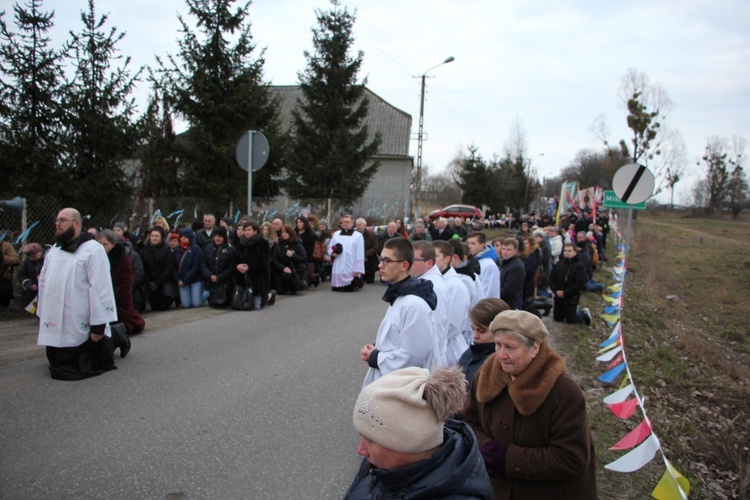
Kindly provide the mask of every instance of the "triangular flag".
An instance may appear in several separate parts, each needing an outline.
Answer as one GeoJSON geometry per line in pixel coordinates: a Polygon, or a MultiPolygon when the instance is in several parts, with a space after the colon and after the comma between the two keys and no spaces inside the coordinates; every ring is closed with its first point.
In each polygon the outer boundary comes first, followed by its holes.
{"type": "Polygon", "coordinates": [[[620,339],[620,334],[618,331],[618,333],[599,344],[600,347],[606,347],[616,342],[620,339]]]}
{"type": "MultiPolygon", "coordinates": [[[[617,345],[614,349],[612,349],[608,352],[606,352],[602,354],[595,359],[598,361],[610,361],[622,351],[622,346],[617,345]]],[[[613,346],[615,345],[614,343],[613,346]]]]}
{"type": "Polygon", "coordinates": [[[618,283],[619,284],[616,284],[610,285],[607,289],[614,292],[622,290],[621,289],[622,285],[618,283]]]}
{"type": "Polygon", "coordinates": [[[619,303],[619,300],[615,297],[613,297],[609,295],[604,295],[602,296],[605,301],[612,303],[619,303]]]}
{"type": "Polygon", "coordinates": [[[619,311],[620,307],[619,304],[616,303],[609,306],[605,307],[604,311],[608,314],[612,314],[618,311],[619,311]]]}
{"type": "Polygon", "coordinates": [[[660,446],[658,439],[653,433],[642,444],[625,455],[605,466],[606,469],[618,472],[629,473],[638,470],[650,462],[654,457],[660,446]]]}
{"type": "Polygon", "coordinates": [[[622,402],[607,405],[614,414],[618,417],[622,419],[626,419],[630,417],[634,413],[636,408],[638,404],[638,400],[635,398],[622,402]]]}
{"type": "Polygon", "coordinates": [[[606,404],[611,404],[621,402],[626,400],[634,391],[634,387],[631,383],[625,387],[620,389],[606,397],[602,400],[606,404]]]}
{"type": "Polygon", "coordinates": [[[615,342],[610,345],[599,350],[597,354],[600,354],[607,351],[617,348],[620,344],[619,342],[615,342]]]}
{"type": "Polygon", "coordinates": [[[618,321],[619,317],[619,313],[617,314],[603,314],[599,316],[608,323],[608,324],[613,325],[618,321]]]}
{"type": "Polygon", "coordinates": [[[598,381],[599,380],[603,382],[610,383],[614,381],[622,372],[626,368],[626,363],[621,363],[621,364],[609,370],[598,377],[598,381]]]}
{"type": "Polygon", "coordinates": [[[610,363],[608,366],[608,369],[610,369],[618,365],[623,361],[624,357],[623,353],[620,353],[618,357],[611,362],[610,363]]]}
{"type": "Polygon", "coordinates": [[[630,449],[638,445],[651,434],[652,431],[647,421],[643,420],[639,425],[625,436],[608,450],[616,451],[630,449]]]}
{"type": "Polygon", "coordinates": [[[672,466],[672,464],[667,460],[667,470],[662,477],[660,481],[652,492],[652,497],[658,500],[686,500],[690,492],[690,482],[672,466]]]}
{"type": "Polygon", "coordinates": [[[614,298],[618,298],[620,297],[622,292],[621,293],[621,289],[620,291],[615,292],[610,295],[614,298]]]}
{"type": "Polygon", "coordinates": [[[619,387],[619,389],[621,389],[625,387],[630,381],[630,374],[628,370],[619,387]]]}

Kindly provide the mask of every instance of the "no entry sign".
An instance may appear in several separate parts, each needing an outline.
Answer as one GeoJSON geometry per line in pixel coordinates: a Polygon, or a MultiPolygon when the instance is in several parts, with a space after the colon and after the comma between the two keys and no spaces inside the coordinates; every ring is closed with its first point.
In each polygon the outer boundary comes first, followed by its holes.
{"type": "Polygon", "coordinates": [[[647,167],[635,163],[631,163],[623,166],[616,172],[613,178],[613,189],[618,198],[623,202],[632,205],[638,204],[647,200],[653,193],[655,185],[655,180],[654,176],[647,167]]]}

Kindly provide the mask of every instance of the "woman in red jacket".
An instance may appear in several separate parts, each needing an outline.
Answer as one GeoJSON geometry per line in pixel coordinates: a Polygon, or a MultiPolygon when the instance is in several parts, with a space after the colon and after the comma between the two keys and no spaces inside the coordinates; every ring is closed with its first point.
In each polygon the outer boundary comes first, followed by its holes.
{"type": "Polygon", "coordinates": [[[133,276],[131,259],[126,253],[123,245],[111,230],[105,229],[98,233],[98,240],[107,253],[110,264],[112,280],[116,302],[118,320],[126,326],[128,334],[141,333],[145,327],[145,320],[133,309],[132,284],[133,276]]]}

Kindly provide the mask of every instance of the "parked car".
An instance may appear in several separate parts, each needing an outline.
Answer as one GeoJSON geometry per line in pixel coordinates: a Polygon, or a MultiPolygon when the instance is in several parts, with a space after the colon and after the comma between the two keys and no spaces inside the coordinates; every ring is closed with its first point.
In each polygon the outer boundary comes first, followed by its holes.
{"type": "Polygon", "coordinates": [[[431,212],[428,216],[429,220],[432,221],[439,217],[457,217],[459,216],[469,220],[474,219],[482,219],[482,213],[480,209],[474,206],[468,205],[453,205],[431,212]]]}

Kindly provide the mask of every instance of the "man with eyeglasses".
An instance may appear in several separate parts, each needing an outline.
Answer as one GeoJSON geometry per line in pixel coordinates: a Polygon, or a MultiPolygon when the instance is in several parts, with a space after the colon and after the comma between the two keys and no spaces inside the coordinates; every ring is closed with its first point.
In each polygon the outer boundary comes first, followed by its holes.
{"type": "Polygon", "coordinates": [[[360,352],[361,359],[368,364],[369,368],[364,380],[363,387],[391,372],[402,368],[414,366],[431,370],[436,366],[439,349],[433,326],[433,313],[437,305],[437,298],[431,282],[415,278],[410,275],[410,269],[414,261],[414,248],[407,238],[395,238],[386,242],[380,256],[379,269],[382,279],[390,284],[382,299],[390,304],[387,312],[379,327],[375,343],[365,345],[360,352]]]}
{"type": "MultiPolygon", "coordinates": [[[[72,208],[65,208],[59,212],[55,222],[55,232],[56,244],[48,251],[39,279],[39,297],[37,314],[40,319],[38,345],[45,345],[51,376],[56,379],[77,380],[98,375],[116,368],[114,364],[112,331],[108,325],[118,320],[108,258],[104,249],[88,232],[82,231],[82,221],[80,213],[72,208]]],[[[130,345],[127,336],[116,333],[114,339],[123,357],[130,345]]]]}

